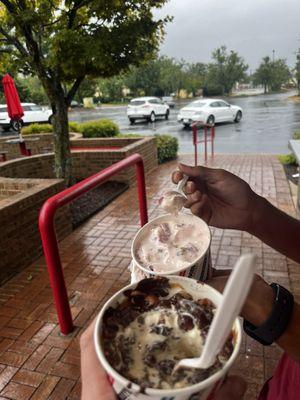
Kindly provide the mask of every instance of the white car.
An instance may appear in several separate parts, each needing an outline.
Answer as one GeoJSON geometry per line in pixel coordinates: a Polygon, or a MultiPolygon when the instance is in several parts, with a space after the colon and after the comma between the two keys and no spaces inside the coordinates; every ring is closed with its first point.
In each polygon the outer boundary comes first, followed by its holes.
{"type": "MultiPolygon", "coordinates": [[[[39,106],[33,103],[21,103],[22,107],[23,107],[24,115],[21,120],[21,125],[26,125],[32,123],[51,123],[52,110],[44,107],[39,106]]],[[[0,105],[0,125],[5,131],[11,128],[14,130],[18,130],[16,121],[11,121],[8,115],[7,110],[7,105],[0,105]]]]}
{"type": "Polygon", "coordinates": [[[169,117],[170,107],[166,104],[160,99],[156,97],[142,97],[136,98],[131,100],[127,108],[127,115],[129,119],[130,123],[134,123],[137,119],[146,119],[151,122],[155,122],[157,117],[163,117],[167,120],[169,117]]]}
{"type": "Polygon", "coordinates": [[[225,122],[229,121],[234,122],[238,122],[242,119],[243,111],[239,106],[231,105],[225,101],[220,99],[200,99],[202,100],[197,100],[189,104],[180,110],[177,118],[178,122],[182,123],[185,127],[189,127],[193,122],[200,121],[212,125],[219,122],[225,122]]]}

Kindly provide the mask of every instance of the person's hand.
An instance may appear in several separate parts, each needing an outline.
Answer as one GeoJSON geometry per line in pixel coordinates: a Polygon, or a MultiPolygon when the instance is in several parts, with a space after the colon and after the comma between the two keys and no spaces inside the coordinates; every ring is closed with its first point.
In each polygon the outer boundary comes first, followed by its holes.
{"type": "Polygon", "coordinates": [[[81,336],[80,340],[81,360],[81,375],[82,387],[81,400],[116,400],[116,397],[111,385],[109,382],[105,371],[99,362],[94,348],[93,335],[95,320],[81,336]]]}
{"type": "Polygon", "coordinates": [[[210,225],[220,228],[227,228],[244,230],[249,231],[254,223],[254,219],[258,205],[260,197],[254,193],[248,184],[238,177],[231,173],[221,169],[213,169],[200,166],[195,167],[179,164],[179,171],[173,172],[172,177],[173,183],[177,184],[183,177],[183,173],[190,178],[185,186],[184,191],[187,195],[187,199],[185,207],[190,208],[193,213],[203,219],[210,225]]]}
{"type": "MultiPolygon", "coordinates": [[[[93,334],[95,323],[95,321],[92,323],[81,336],[80,340],[81,360],[81,375],[82,387],[81,400],[116,400],[116,396],[107,378],[106,372],[101,365],[95,352],[93,340],[93,334]]],[[[224,382],[221,387],[217,392],[213,400],[241,400],[246,389],[246,383],[242,378],[235,376],[229,376],[224,382]]]]}

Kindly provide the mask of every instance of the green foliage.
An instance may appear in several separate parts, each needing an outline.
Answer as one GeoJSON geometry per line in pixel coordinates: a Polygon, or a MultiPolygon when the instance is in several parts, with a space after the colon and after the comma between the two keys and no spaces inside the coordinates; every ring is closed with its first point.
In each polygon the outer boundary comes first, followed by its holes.
{"type": "MultiPolygon", "coordinates": [[[[46,133],[52,133],[53,131],[53,126],[50,124],[42,124],[34,123],[36,124],[31,124],[22,128],[22,134],[25,135],[39,134],[46,133]]],[[[69,122],[69,131],[72,132],[80,132],[80,124],[79,124],[75,122],[69,122]]]]}
{"type": "Polygon", "coordinates": [[[293,139],[298,140],[300,140],[300,132],[295,132],[293,136],[293,139]]]}
{"type": "Polygon", "coordinates": [[[263,58],[261,63],[255,72],[253,78],[253,84],[260,84],[264,86],[265,94],[269,91],[276,91],[280,90],[282,85],[288,82],[291,76],[291,73],[285,59],[278,59],[274,61],[271,61],[270,57],[267,56],[263,58]]]}
{"type": "Polygon", "coordinates": [[[108,119],[104,119],[100,120],[81,123],[79,128],[84,138],[108,137],[112,137],[116,136],[120,133],[118,125],[108,119]]]}
{"type": "Polygon", "coordinates": [[[278,157],[280,162],[284,165],[297,165],[297,161],[295,156],[291,153],[292,154],[279,155],[278,157]]]}
{"type": "Polygon", "coordinates": [[[71,121],[69,123],[69,131],[72,132],[80,132],[80,123],[75,122],[71,121]]]}
{"type": "Polygon", "coordinates": [[[178,145],[178,139],[169,135],[156,135],[157,150],[158,156],[158,161],[160,164],[177,157],[178,145]]]}
{"type": "Polygon", "coordinates": [[[204,91],[207,95],[220,94],[229,94],[233,88],[235,83],[243,81],[246,77],[246,72],[248,68],[248,65],[246,65],[243,58],[239,56],[237,52],[233,51],[228,52],[226,46],[221,46],[212,53],[213,62],[209,64],[204,87],[204,91]]]}
{"type": "Polygon", "coordinates": [[[46,133],[51,133],[53,132],[53,128],[51,124],[32,124],[28,126],[22,128],[21,133],[24,135],[28,135],[46,133]]]}

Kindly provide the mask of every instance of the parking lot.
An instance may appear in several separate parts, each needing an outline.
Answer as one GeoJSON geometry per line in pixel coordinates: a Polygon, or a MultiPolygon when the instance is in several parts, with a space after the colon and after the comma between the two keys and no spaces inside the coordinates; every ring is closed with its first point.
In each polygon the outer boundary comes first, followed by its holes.
{"type": "MultiPolygon", "coordinates": [[[[242,121],[238,124],[229,123],[217,125],[216,130],[216,140],[215,144],[216,152],[223,153],[271,153],[275,154],[288,152],[288,141],[294,132],[300,129],[300,105],[287,100],[287,97],[294,93],[287,93],[255,96],[239,98],[231,98],[226,100],[243,108],[244,113],[242,121]]],[[[126,115],[126,106],[103,106],[100,108],[92,111],[76,110],[71,111],[69,115],[70,120],[80,122],[102,118],[109,118],[118,124],[122,133],[138,133],[144,135],[165,134],[169,134],[178,138],[181,153],[189,153],[193,151],[192,142],[192,134],[190,129],[184,129],[182,125],[177,122],[177,115],[180,108],[188,103],[185,101],[177,102],[175,109],[171,109],[169,121],[162,119],[152,123],[145,121],[141,121],[137,122],[133,125],[130,124],[126,115]]]]}

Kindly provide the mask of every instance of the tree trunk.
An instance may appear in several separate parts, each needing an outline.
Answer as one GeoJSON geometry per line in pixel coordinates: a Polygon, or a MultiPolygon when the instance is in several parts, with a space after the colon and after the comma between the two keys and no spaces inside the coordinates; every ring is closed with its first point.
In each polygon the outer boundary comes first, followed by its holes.
{"type": "Polygon", "coordinates": [[[264,94],[268,93],[267,92],[267,85],[265,82],[264,87],[264,94]]]}
{"type": "Polygon", "coordinates": [[[52,124],[53,124],[54,143],[55,161],[55,173],[57,178],[65,179],[68,186],[72,183],[72,164],[70,146],[69,132],[68,123],[68,108],[67,103],[64,96],[58,96],[56,95],[52,104],[53,118],[52,124]]]}

